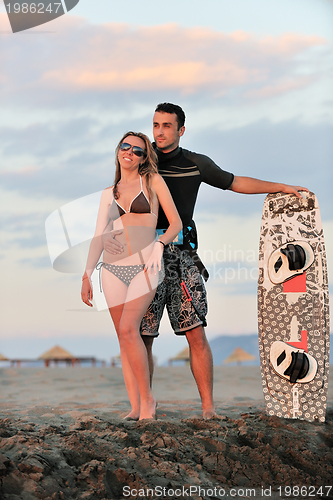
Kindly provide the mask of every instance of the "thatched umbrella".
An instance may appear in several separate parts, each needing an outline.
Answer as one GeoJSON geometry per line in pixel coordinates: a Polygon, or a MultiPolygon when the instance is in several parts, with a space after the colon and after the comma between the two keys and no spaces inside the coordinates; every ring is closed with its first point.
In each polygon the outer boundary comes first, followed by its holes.
{"type": "Polygon", "coordinates": [[[0,361],[8,361],[8,358],[7,358],[0,353],[0,361]]]}
{"type": "Polygon", "coordinates": [[[185,361],[187,364],[190,360],[189,347],[186,347],[174,357],[169,359],[169,364],[171,365],[173,361],[185,361]]]}
{"type": "Polygon", "coordinates": [[[61,360],[64,359],[73,358],[74,356],[68,351],[61,347],[57,345],[52,348],[41,355],[38,359],[57,359],[61,360]]]}
{"type": "Polygon", "coordinates": [[[41,355],[38,359],[43,360],[44,360],[45,364],[45,366],[49,366],[50,361],[54,361],[56,363],[60,361],[64,361],[65,362],[74,364],[76,359],[76,357],[68,351],[61,347],[57,345],[52,348],[41,355]]]}
{"type": "Polygon", "coordinates": [[[224,361],[225,364],[236,362],[237,364],[241,364],[241,362],[247,361],[251,361],[257,359],[253,355],[247,352],[238,346],[224,361]]]}

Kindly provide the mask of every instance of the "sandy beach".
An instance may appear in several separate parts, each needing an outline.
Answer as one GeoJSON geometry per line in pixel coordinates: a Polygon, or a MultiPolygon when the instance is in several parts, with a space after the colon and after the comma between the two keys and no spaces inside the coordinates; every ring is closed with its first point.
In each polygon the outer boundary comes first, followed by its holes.
{"type": "Polygon", "coordinates": [[[157,419],[153,421],[131,422],[120,420],[129,408],[121,368],[0,368],[1,399],[0,408],[0,500],[66,499],[175,498],[287,498],[333,498],[333,375],[330,376],[327,417],[325,424],[269,417],[265,414],[259,367],[215,367],[214,393],[218,416],[211,420],[203,420],[196,386],[188,366],[176,367],[156,367],[153,391],[158,400],[157,419]]]}

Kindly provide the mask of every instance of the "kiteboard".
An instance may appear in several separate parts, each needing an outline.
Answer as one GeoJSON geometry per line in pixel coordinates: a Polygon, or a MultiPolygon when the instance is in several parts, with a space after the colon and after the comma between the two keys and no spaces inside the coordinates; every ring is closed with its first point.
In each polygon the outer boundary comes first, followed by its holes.
{"type": "Polygon", "coordinates": [[[269,194],[264,201],[259,250],[258,307],[259,346],[262,382],[267,415],[324,422],[326,410],[329,366],[329,301],[327,267],[323,232],[318,202],[314,193],[302,191],[302,198],[283,193],[269,194]]]}

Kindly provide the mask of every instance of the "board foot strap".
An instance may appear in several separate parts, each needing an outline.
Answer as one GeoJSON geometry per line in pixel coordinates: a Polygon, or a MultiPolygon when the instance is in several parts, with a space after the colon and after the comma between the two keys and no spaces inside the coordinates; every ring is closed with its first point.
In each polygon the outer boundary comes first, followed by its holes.
{"type": "Polygon", "coordinates": [[[297,380],[304,378],[307,374],[309,370],[309,360],[304,352],[296,351],[298,352],[292,352],[292,361],[288,368],[285,370],[284,374],[290,377],[290,382],[295,384],[297,380]]]}

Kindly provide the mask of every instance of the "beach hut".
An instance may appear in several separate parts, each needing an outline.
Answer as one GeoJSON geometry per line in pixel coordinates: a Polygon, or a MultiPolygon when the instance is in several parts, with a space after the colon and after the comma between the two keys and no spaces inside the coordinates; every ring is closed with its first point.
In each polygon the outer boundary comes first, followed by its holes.
{"type": "Polygon", "coordinates": [[[232,363],[237,363],[239,366],[242,362],[247,361],[252,361],[256,359],[253,355],[247,352],[238,346],[224,361],[225,364],[232,363]]]}
{"type": "Polygon", "coordinates": [[[169,358],[169,365],[172,365],[174,361],[178,362],[179,361],[183,361],[187,364],[190,360],[189,347],[186,347],[181,351],[174,357],[173,358],[169,358]]]}
{"type": "Polygon", "coordinates": [[[65,362],[66,364],[70,364],[74,365],[76,361],[76,357],[68,351],[63,348],[60,346],[56,345],[41,355],[38,359],[40,360],[44,360],[44,363],[47,368],[51,362],[55,362],[53,363],[58,364],[58,362],[65,362]]]}
{"type": "MultiPolygon", "coordinates": [[[[74,366],[76,364],[81,364],[81,362],[90,362],[94,367],[96,364],[96,357],[89,357],[75,356],[68,351],[61,347],[57,345],[47,351],[38,358],[40,360],[44,360],[45,366],[48,367],[50,362],[54,362],[56,365],[60,362],[64,362],[68,365],[74,366]]],[[[105,362],[102,362],[102,366],[105,366],[105,362]]]]}

